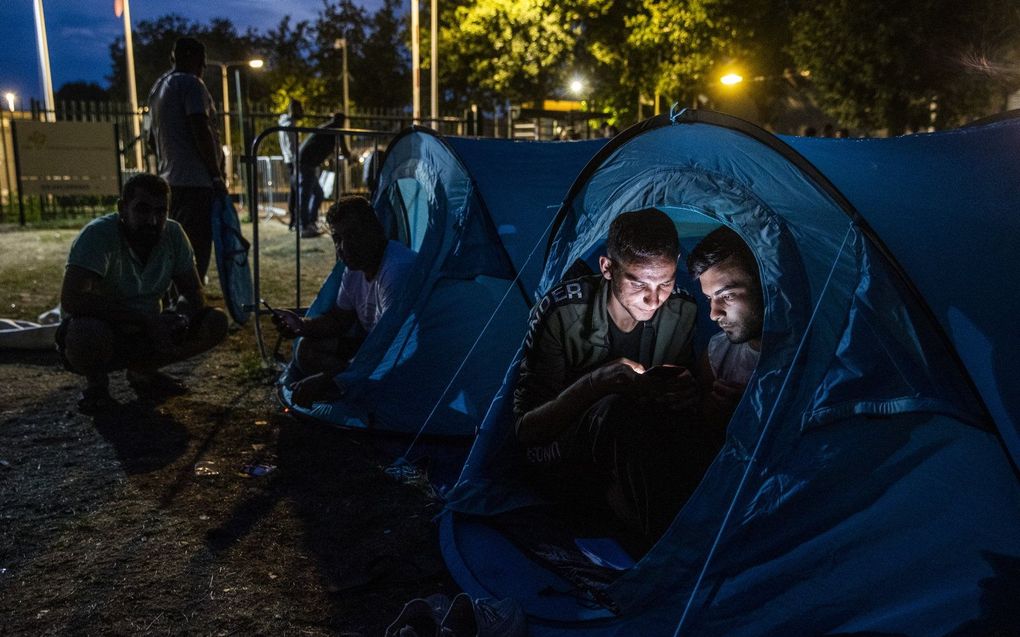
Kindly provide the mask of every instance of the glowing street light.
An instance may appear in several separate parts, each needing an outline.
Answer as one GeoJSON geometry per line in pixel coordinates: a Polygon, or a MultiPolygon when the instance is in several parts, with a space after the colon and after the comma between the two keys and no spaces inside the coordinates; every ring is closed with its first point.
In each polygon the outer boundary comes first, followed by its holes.
{"type": "Polygon", "coordinates": [[[570,81],[569,85],[569,89],[575,96],[580,96],[584,90],[584,82],[579,78],[575,77],[570,81]]]}
{"type": "MultiPolygon", "coordinates": [[[[253,69],[262,69],[266,63],[260,57],[244,61],[236,61],[222,62],[210,60],[206,62],[207,66],[216,66],[220,69],[223,103],[224,131],[224,141],[227,148],[231,149],[230,103],[228,92],[228,67],[248,66],[253,69]]],[[[235,68],[235,79],[238,103],[239,127],[242,133],[242,155],[246,152],[244,148],[242,94],[241,96],[239,70],[235,68]]],[[[233,180],[233,167],[232,160],[228,159],[225,163],[228,183],[233,180]]]]}
{"type": "Polygon", "coordinates": [[[720,78],[720,82],[725,85],[730,86],[738,84],[742,82],[744,78],[740,75],[735,73],[728,73],[720,78]]]}
{"type": "Polygon", "coordinates": [[[15,109],[16,94],[12,92],[7,92],[4,94],[4,98],[7,103],[8,109],[13,113],[15,109]]]}

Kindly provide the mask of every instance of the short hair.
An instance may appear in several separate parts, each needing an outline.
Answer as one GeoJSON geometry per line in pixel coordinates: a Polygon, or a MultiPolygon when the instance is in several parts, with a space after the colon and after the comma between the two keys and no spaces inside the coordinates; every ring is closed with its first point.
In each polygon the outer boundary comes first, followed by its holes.
{"type": "Polygon", "coordinates": [[[362,229],[384,236],[385,234],[382,224],[378,218],[372,205],[366,198],[356,195],[341,196],[338,201],[330,206],[326,215],[326,221],[332,227],[343,225],[353,224],[362,229]]]}
{"type": "Polygon", "coordinates": [[[657,209],[651,208],[637,211],[625,212],[616,217],[610,225],[607,244],[607,254],[611,260],[629,263],[659,259],[671,260],[675,262],[680,252],[679,242],[675,226],[669,216],[657,209]]]}
{"type": "Polygon", "coordinates": [[[122,191],[122,199],[125,204],[133,199],[138,190],[142,190],[150,194],[157,195],[170,196],[170,188],[166,180],[157,175],[142,172],[134,175],[125,182],[122,191]]]}
{"type": "Polygon", "coordinates": [[[182,63],[186,65],[190,63],[204,61],[206,53],[204,45],[198,39],[191,37],[181,37],[175,41],[172,55],[174,63],[178,65],[182,63]]]}
{"type": "Polygon", "coordinates": [[[750,249],[741,237],[728,227],[723,226],[714,230],[704,237],[691,252],[687,260],[687,269],[692,279],[696,280],[706,271],[731,257],[735,259],[739,265],[757,278],[758,274],[757,261],[750,249]]]}

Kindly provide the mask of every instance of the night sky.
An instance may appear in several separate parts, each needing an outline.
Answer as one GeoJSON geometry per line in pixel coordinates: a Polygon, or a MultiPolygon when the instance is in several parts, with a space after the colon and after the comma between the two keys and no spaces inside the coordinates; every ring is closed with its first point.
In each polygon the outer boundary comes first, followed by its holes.
{"type": "MultiPolygon", "coordinates": [[[[43,0],[53,91],[57,91],[65,83],[75,81],[94,82],[105,88],[111,69],[109,46],[117,36],[123,36],[123,20],[114,16],[113,0],[43,0]]],[[[240,33],[250,26],[262,31],[276,26],[283,16],[289,14],[294,22],[305,19],[313,20],[323,5],[321,0],[177,0],[133,0],[130,4],[132,22],[137,25],[139,21],[175,13],[188,19],[206,23],[215,17],[229,17],[240,33]]],[[[35,0],[0,0],[0,94],[13,90],[18,96],[17,108],[24,108],[30,96],[42,100],[43,91],[36,44],[33,7],[35,0]]],[[[363,0],[357,3],[373,11],[379,4],[377,0],[363,0]]]]}

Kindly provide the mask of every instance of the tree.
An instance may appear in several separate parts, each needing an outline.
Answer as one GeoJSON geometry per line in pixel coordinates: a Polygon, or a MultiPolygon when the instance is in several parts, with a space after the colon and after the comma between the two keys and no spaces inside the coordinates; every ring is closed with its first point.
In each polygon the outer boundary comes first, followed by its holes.
{"type": "MultiPolygon", "coordinates": [[[[174,43],[178,38],[186,36],[195,37],[206,46],[207,59],[221,61],[245,60],[259,55],[259,45],[263,42],[252,28],[240,35],[230,20],[214,18],[210,24],[205,25],[171,14],[152,20],[142,20],[134,27],[133,38],[135,69],[139,101],[144,104],[150,88],[158,77],[171,67],[170,58],[174,43]]],[[[110,84],[110,93],[114,100],[127,102],[126,64],[123,37],[117,37],[110,46],[112,65],[111,73],[107,78],[110,84]]],[[[269,95],[269,90],[259,74],[251,73],[246,75],[249,98],[255,101],[263,100],[269,95]]],[[[222,103],[221,87],[218,68],[210,67],[206,72],[205,79],[208,89],[217,103],[222,103]]]]}
{"type": "Polygon", "coordinates": [[[107,90],[92,82],[77,81],[66,83],[61,86],[55,94],[54,98],[57,103],[64,102],[78,101],[95,102],[102,102],[109,99],[109,94],[107,90]]]}
{"type": "Polygon", "coordinates": [[[792,20],[793,37],[788,49],[799,67],[809,70],[822,108],[846,126],[867,129],[884,129],[897,133],[933,125],[940,128],[956,125],[1001,106],[1001,96],[1018,85],[1017,76],[1004,71],[1011,66],[1017,68],[1017,47],[1020,42],[1020,7],[1010,0],[977,0],[965,3],[942,0],[918,0],[890,3],[879,0],[835,0],[822,4],[806,4],[792,20]]]}
{"type": "Polygon", "coordinates": [[[605,3],[598,0],[573,0],[569,2],[557,2],[550,0],[476,0],[472,2],[444,3],[440,38],[444,55],[440,70],[443,86],[460,99],[461,104],[471,101],[491,102],[540,100],[560,93],[574,58],[574,51],[582,29],[582,17],[587,6],[605,3]]]}
{"type": "Polygon", "coordinates": [[[624,78],[637,85],[643,94],[657,93],[684,106],[692,106],[711,94],[723,73],[732,66],[748,77],[779,77],[786,63],[781,45],[787,35],[785,28],[785,3],[730,0],[642,0],[640,10],[625,20],[628,33],[625,49],[617,56],[616,63],[625,67],[624,78]]]}

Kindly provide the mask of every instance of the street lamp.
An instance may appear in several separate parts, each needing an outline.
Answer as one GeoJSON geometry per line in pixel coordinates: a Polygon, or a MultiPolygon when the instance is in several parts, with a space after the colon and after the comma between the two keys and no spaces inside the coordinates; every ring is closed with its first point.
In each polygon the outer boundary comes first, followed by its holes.
{"type": "Polygon", "coordinates": [[[738,84],[742,82],[744,78],[740,75],[735,73],[728,73],[720,78],[720,82],[725,85],[730,86],[738,84]]]}
{"type": "Polygon", "coordinates": [[[342,79],[343,101],[343,110],[346,117],[350,118],[349,103],[348,47],[348,43],[346,38],[339,38],[334,40],[334,50],[340,50],[342,55],[342,79]]]}
{"type": "MultiPolygon", "coordinates": [[[[216,66],[220,70],[223,105],[224,129],[224,142],[229,151],[232,147],[231,142],[230,109],[229,103],[227,71],[229,67],[239,67],[248,66],[254,69],[264,68],[264,60],[257,58],[250,59],[252,60],[223,62],[210,60],[206,62],[207,66],[216,66]]],[[[240,87],[239,69],[235,68],[235,74],[238,104],[238,113],[242,144],[242,155],[245,151],[244,146],[243,110],[241,102],[242,98],[240,87]]],[[[232,181],[233,175],[233,168],[232,161],[228,160],[226,164],[226,177],[228,182],[232,181]]]]}
{"type": "Polygon", "coordinates": [[[570,91],[577,97],[581,97],[584,90],[584,82],[580,78],[576,77],[570,81],[569,86],[570,91]]]}
{"type": "Polygon", "coordinates": [[[16,94],[12,92],[7,92],[4,94],[4,98],[7,104],[9,111],[13,113],[15,110],[15,106],[16,94]]]}

